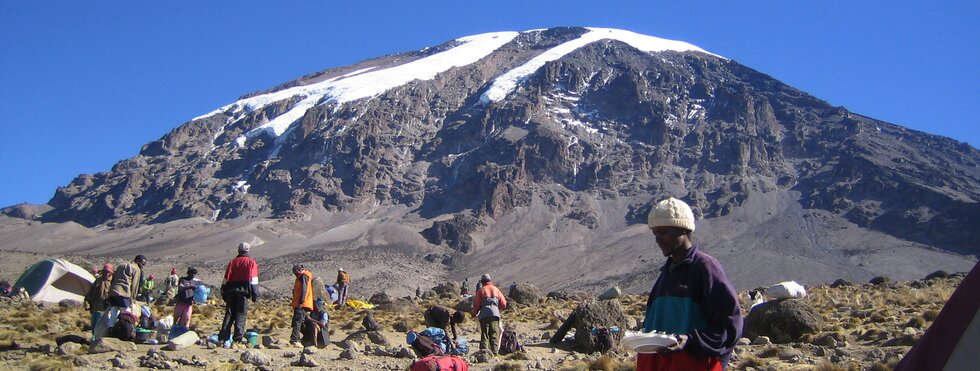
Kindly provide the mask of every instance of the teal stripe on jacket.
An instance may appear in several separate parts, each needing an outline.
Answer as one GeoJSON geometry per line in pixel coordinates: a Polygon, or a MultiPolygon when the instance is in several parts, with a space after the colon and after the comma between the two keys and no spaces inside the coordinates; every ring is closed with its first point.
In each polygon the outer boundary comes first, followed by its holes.
{"type": "Polygon", "coordinates": [[[643,332],[657,331],[678,334],[687,334],[696,329],[703,329],[707,327],[707,320],[703,317],[701,306],[690,298],[686,297],[668,296],[663,296],[655,299],[647,309],[643,327],[643,332]]]}

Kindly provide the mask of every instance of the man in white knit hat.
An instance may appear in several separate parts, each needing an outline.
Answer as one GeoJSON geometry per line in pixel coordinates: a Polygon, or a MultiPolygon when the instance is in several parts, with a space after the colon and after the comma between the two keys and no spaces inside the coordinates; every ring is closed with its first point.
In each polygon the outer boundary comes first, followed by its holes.
{"type": "Polygon", "coordinates": [[[695,229],[694,216],[690,207],[682,201],[671,197],[656,204],[648,215],[648,224],[662,253],[667,259],[649,295],[643,327],[644,332],[656,331],[676,334],[677,344],[663,349],[654,354],[638,354],[636,370],[721,370],[725,368],[736,343],[742,333],[742,316],[736,292],[718,261],[701,250],[699,246],[693,243],[693,233],[695,229]]]}

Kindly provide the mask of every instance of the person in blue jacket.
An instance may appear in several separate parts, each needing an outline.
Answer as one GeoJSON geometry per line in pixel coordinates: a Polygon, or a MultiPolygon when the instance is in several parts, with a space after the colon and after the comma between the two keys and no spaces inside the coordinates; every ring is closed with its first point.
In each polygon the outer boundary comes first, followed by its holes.
{"type": "Polygon", "coordinates": [[[741,335],[743,320],[738,298],[720,263],[692,241],[695,228],[694,216],[690,207],[682,201],[671,197],[656,204],[648,215],[648,224],[662,253],[667,259],[649,295],[643,327],[644,332],[656,331],[674,334],[678,343],[652,354],[639,354],[637,358],[637,370],[721,370],[725,368],[737,341],[741,335]]]}

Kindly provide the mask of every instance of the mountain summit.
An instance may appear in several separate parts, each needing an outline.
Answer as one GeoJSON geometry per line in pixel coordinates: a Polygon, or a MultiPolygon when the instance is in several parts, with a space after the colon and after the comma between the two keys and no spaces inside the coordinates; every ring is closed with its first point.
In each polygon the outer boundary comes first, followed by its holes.
{"type": "Polygon", "coordinates": [[[790,277],[802,281],[887,274],[915,278],[936,269],[968,269],[980,251],[980,181],[980,154],[970,145],[875,120],[829,104],[754,70],[690,44],[613,29],[571,27],[474,35],[416,51],[389,55],[315,73],[238,100],[185,123],[102,174],[82,175],[57,191],[39,220],[123,229],[196,218],[210,221],[218,239],[218,222],[240,224],[252,220],[279,220],[296,233],[249,232],[267,244],[269,256],[286,256],[314,250],[384,248],[442,264],[454,276],[475,275],[490,267],[505,281],[529,280],[547,287],[618,285],[645,290],[662,261],[643,223],[652,202],[673,195],[691,204],[700,220],[696,240],[724,262],[738,285],[759,285],[790,277]]]}

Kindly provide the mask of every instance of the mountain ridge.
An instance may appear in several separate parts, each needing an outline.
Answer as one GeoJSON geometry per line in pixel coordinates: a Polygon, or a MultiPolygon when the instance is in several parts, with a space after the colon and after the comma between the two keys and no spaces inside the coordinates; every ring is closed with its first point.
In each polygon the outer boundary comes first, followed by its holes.
{"type": "MultiPolygon", "coordinates": [[[[642,268],[626,258],[592,251],[592,245],[645,261],[651,241],[639,228],[652,201],[672,195],[691,203],[706,230],[703,241],[730,250],[714,252],[736,262],[735,269],[758,264],[741,255],[784,261],[785,267],[758,278],[740,272],[739,279],[752,284],[795,271],[819,275],[817,267],[832,267],[843,276],[883,273],[883,268],[860,265],[885,260],[886,241],[907,250],[898,255],[934,263],[919,268],[884,267],[903,274],[923,275],[918,270],[961,269],[979,253],[977,231],[955,226],[976,225],[980,155],[972,146],[853,114],[734,61],[698,51],[644,51],[622,40],[599,39],[540,63],[530,61],[596,30],[572,27],[492,35],[511,37],[503,44],[486,34],[454,40],[422,51],[393,54],[311,74],[267,90],[243,95],[243,99],[185,123],[102,174],[82,175],[59,189],[37,221],[74,222],[95,229],[132,229],[200,217],[215,225],[265,219],[280,220],[294,231],[341,227],[330,214],[359,215],[365,226],[349,247],[387,246],[442,265],[447,275],[476,275],[487,266],[503,266],[505,256],[526,260],[501,270],[516,277],[543,261],[554,267],[541,273],[548,285],[605,285],[642,268]],[[448,59],[437,68],[418,63],[468,46],[460,40],[487,42],[474,61],[460,66],[448,59]],[[393,71],[414,71],[431,79],[400,79],[366,98],[358,82],[393,71]],[[619,268],[588,280],[554,269],[576,265],[581,272],[603,261],[618,261],[619,268]],[[501,76],[529,65],[531,72],[501,81],[514,81],[500,100],[483,99],[501,76]],[[733,217],[755,209],[786,217],[782,220],[763,218],[733,217]],[[791,255],[772,251],[788,241],[800,247],[791,255]],[[760,243],[744,228],[770,228],[760,243]],[[377,237],[382,228],[393,228],[412,235],[377,237]],[[346,100],[341,95],[360,88],[359,99],[346,100]],[[780,208],[758,205],[753,200],[767,200],[780,208]],[[869,243],[867,235],[885,236],[869,243]],[[507,236],[516,229],[525,235],[507,236]]],[[[285,241],[281,235],[260,240],[287,255],[304,245],[301,239],[285,241]]],[[[6,215],[34,216],[23,208],[7,208],[6,215]]],[[[310,241],[306,248],[331,250],[310,241]]]]}

